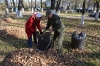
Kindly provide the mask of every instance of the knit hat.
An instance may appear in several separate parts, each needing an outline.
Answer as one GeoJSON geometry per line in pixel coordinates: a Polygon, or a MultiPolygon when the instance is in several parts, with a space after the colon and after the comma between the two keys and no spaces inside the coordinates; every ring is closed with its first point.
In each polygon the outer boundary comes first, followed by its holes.
{"type": "Polygon", "coordinates": [[[51,10],[47,10],[46,12],[46,16],[47,16],[53,12],[51,10]]]}
{"type": "Polygon", "coordinates": [[[32,15],[36,15],[34,16],[39,18],[42,17],[41,13],[40,12],[36,12],[32,15]]]}

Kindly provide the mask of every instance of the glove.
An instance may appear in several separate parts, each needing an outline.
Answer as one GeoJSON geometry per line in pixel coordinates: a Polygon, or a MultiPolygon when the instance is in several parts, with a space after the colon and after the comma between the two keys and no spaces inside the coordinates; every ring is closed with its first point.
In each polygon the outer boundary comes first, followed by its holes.
{"type": "Polygon", "coordinates": [[[41,30],[40,34],[42,35],[43,33],[41,30]]]}
{"type": "Polygon", "coordinates": [[[36,32],[37,36],[39,33],[37,30],[36,32]]]}

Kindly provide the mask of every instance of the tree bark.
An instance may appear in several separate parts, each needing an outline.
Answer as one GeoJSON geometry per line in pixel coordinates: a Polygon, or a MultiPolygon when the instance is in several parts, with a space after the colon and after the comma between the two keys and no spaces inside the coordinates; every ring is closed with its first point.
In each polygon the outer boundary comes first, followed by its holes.
{"type": "Polygon", "coordinates": [[[59,0],[57,1],[56,10],[56,14],[58,14],[58,12],[60,5],[61,0],[59,0]]]}
{"type": "Polygon", "coordinates": [[[70,2],[66,10],[69,10],[70,4],[71,4],[70,2]]]}
{"type": "Polygon", "coordinates": [[[8,8],[8,0],[5,0],[6,8],[8,8]]]}
{"type": "Polygon", "coordinates": [[[54,14],[55,12],[55,0],[51,0],[51,9],[54,14]]]}
{"type": "Polygon", "coordinates": [[[32,2],[33,4],[33,0],[31,0],[31,10],[33,6],[32,2]]]}
{"type": "Polygon", "coordinates": [[[51,9],[54,10],[55,8],[55,0],[51,0],[51,9]]]}
{"type": "Polygon", "coordinates": [[[18,18],[22,17],[22,12],[24,7],[23,0],[19,0],[18,7],[17,17],[20,17],[18,18]]]}
{"type": "Polygon", "coordinates": [[[34,11],[36,10],[36,0],[35,0],[35,4],[34,11]]]}
{"type": "Polygon", "coordinates": [[[84,19],[85,7],[85,1],[87,0],[84,0],[82,9],[82,13],[81,22],[81,26],[84,26],[84,19]]]}
{"type": "Polygon", "coordinates": [[[18,5],[18,0],[16,0],[16,8],[18,5]]]}
{"type": "Polygon", "coordinates": [[[12,0],[13,6],[13,11],[15,12],[16,7],[15,4],[14,0],[12,0]]]}
{"type": "Polygon", "coordinates": [[[8,17],[9,12],[8,5],[8,0],[5,0],[6,9],[5,12],[5,17],[8,17]]]}
{"type": "Polygon", "coordinates": [[[31,8],[32,14],[34,12],[33,5],[33,0],[31,0],[31,8]]]}
{"type": "Polygon", "coordinates": [[[41,10],[43,13],[42,1],[42,0],[41,1],[41,10]]]}
{"type": "Polygon", "coordinates": [[[96,21],[98,21],[99,15],[99,2],[96,2],[96,6],[97,8],[95,18],[96,21]]]}
{"type": "Polygon", "coordinates": [[[93,7],[93,11],[95,11],[96,3],[94,3],[93,7]]]}
{"type": "Polygon", "coordinates": [[[12,0],[13,4],[13,7],[15,7],[15,3],[14,0],[12,0]]]}
{"type": "Polygon", "coordinates": [[[42,0],[41,1],[41,9],[42,7],[42,0]]]}

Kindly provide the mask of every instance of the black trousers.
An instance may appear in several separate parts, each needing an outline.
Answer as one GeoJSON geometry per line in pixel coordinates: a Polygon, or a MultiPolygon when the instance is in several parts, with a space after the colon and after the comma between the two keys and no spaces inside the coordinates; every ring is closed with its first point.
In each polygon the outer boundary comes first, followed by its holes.
{"type": "Polygon", "coordinates": [[[58,36],[59,38],[60,33],[61,32],[55,31],[54,32],[53,41],[55,41],[58,36]]]}

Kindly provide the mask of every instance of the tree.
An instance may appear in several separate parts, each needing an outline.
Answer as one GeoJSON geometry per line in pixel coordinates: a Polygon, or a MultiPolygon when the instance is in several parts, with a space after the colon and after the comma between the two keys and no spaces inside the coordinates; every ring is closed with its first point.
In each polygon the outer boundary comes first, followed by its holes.
{"type": "Polygon", "coordinates": [[[30,1],[28,0],[28,8],[30,8],[30,1]]]}
{"type": "Polygon", "coordinates": [[[71,2],[70,2],[67,7],[66,10],[69,10],[71,2]]]}
{"type": "Polygon", "coordinates": [[[13,8],[14,12],[15,11],[15,7],[16,8],[14,0],[12,0],[14,10],[13,8]]]}
{"type": "Polygon", "coordinates": [[[33,0],[31,0],[31,10],[33,14],[33,0]]]}
{"type": "Polygon", "coordinates": [[[99,15],[99,4],[100,0],[92,0],[93,4],[94,2],[93,11],[95,11],[96,10],[95,21],[98,21],[99,15]],[[96,8],[97,9],[95,9],[95,8],[96,8]]]}
{"type": "Polygon", "coordinates": [[[23,0],[19,0],[18,6],[18,10],[17,17],[22,17],[22,8],[24,8],[23,0]]]}
{"type": "Polygon", "coordinates": [[[41,1],[41,9],[42,7],[42,0],[41,1]]]}
{"type": "Polygon", "coordinates": [[[15,7],[15,3],[14,0],[12,0],[13,4],[13,7],[15,7]]]}
{"type": "Polygon", "coordinates": [[[16,8],[18,5],[18,0],[16,0],[16,8]]]}
{"type": "Polygon", "coordinates": [[[51,0],[51,9],[54,14],[55,12],[55,0],[51,0]]]}
{"type": "Polygon", "coordinates": [[[96,1],[96,5],[97,9],[96,11],[95,20],[98,21],[99,15],[99,1],[96,1]]]}
{"type": "Polygon", "coordinates": [[[82,4],[82,1],[80,0],[63,0],[66,1],[68,3],[69,3],[67,7],[66,6],[67,11],[70,7],[70,5],[73,5],[73,9],[76,10],[79,4],[82,4]]]}
{"type": "Polygon", "coordinates": [[[93,7],[93,11],[95,11],[96,3],[97,2],[94,2],[93,7]]]}
{"type": "Polygon", "coordinates": [[[58,0],[56,6],[56,14],[57,14],[60,7],[60,4],[61,0],[58,0]]]}
{"type": "Polygon", "coordinates": [[[84,18],[85,8],[85,4],[86,0],[83,1],[82,13],[81,22],[81,26],[84,26],[84,18]]]}
{"type": "Polygon", "coordinates": [[[8,7],[8,0],[5,0],[5,3],[7,9],[8,7]]]}
{"type": "Polygon", "coordinates": [[[41,1],[41,10],[43,13],[42,1],[42,0],[41,1]]]}
{"type": "Polygon", "coordinates": [[[34,12],[36,8],[36,0],[35,0],[35,3],[34,12]]]}
{"type": "Polygon", "coordinates": [[[51,0],[51,9],[54,10],[55,8],[55,0],[51,0]]]}
{"type": "Polygon", "coordinates": [[[5,0],[6,9],[5,12],[5,17],[8,17],[9,12],[8,5],[8,0],[5,0]]]}

